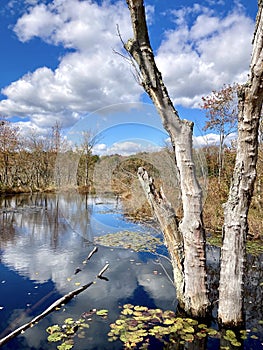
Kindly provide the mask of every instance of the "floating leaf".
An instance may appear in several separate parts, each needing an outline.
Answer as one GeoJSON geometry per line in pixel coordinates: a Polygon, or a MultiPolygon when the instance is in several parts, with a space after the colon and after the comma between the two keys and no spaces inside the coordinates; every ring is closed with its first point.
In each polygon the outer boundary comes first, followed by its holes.
{"type": "Polygon", "coordinates": [[[135,307],[134,305],[134,310],[139,311],[146,311],[149,309],[147,307],[141,306],[136,305],[135,307]]]}
{"type": "Polygon", "coordinates": [[[199,338],[204,338],[208,335],[206,333],[198,332],[197,331],[196,336],[199,338]]]}
{"type": "Polygon", "coordinates": [[[81,323],[80,329],[85,328],[89,328],[90,326],[89,325],[85,323],[81,323]]]}
{"type": "Polygon", "coordinates": [[[186,318],[185,321],[189,323],[191,325],[198,325],[198,321],[190,318],[186,318]]]}
{"type": "Polygon", "coordinates": [[[124,309],[123,311],[122,309],[122,314],[125,315],[129,315],[133,314],[133,310],[129,309],[124,309]]]}
{"type": "Polygon", "coordinates": [[[52,326],[49,326],[46,330],[49,334],[53,334],[52,333],[61,331],[61,327],[58,325],[56,324],[52,326]]]}
{"type": "Polygon", "coordinates": [[[64,333],[60,332],[55,332],[51,334],[50,334],[47,339],[48,339],[49,342],[56,342],[60,341],[64,338],[66,337],[64,333]]]}
{"type": "Polygon", "coordinates": [[[231,330],[226,330],[226,336],[230,338],[231,339],[236,338],[236,334],[231,330]]]}
{"type": "Polygon", "coordinates": [[[234,341],[231,341],[231,343],[233,346],[240,347],[242,344],[238,341],[236,340],[232,340],[234,341]]]}
{"type": "Polygon", "coordinates": [[[168,325],[174,324],[175,320],[173,319],[165,319],[163,323],[163,324],[168,325]]]}
{"type": "Polygon", "coordinates": [[[185,334],[183,337],[184,340],[188,342],[193,342],[194,340],[194,335],[192,334],[185,334]]]}
{"type": "Polygon", "coordinates": [[[250,335],[252,336],[249,338],[255,339],[259,339],[258,336],[254,335],[250,335]]]}
{"type": "Polygon", "coordinates": [[[72,336],[76,334],[80,338],[85,338],[85,332],[84,330],[89,328],[89,324],[87,324],[85,318],[96,314],[97,316],[106,317],[109,311],[104,309],[100,310],[95,309],[88,312],[83,312],[82,317],[75,321],[72,317],[65,319],[64,324],[60,326],[56,324],[52,326],[49,326],[46,330],[49,334],[48,341],[53,342],[57,342],[62,341],[62,343],[56,347],[60,350],[65,350],[70,349],[74,346],[74,342],[72,336]]]}
{"type": "Polygon", "coordinates": [[[61,345],[57,346],[58,350],[69,350],[73,348],[73,344],[63,343],[61,345]]]}
{"type": "Polygon", "coordinates": [[[187,342],[193,342],[196,338],[199,339],[205,338],[208,334],[210,336],[217,335],[217,331],[210,328],[204,324],[198,325],[198,321],[188,318],[176,317],[175,312],[168,310],[164,311],[160,309],[149,309],[143,306],[134,306],[130,304],[125,304],[122,311],[119,319],[117,319],[115,323],[110,325],[111,330],[108,334],[110,341],[119,340],[123,342],[125,349],[132,349],[136,348],[141,349],[147,349],[150,343],[149,336],[153,337],[161,341],[165,344],[169,343],[174,344],[178,342],[184,344],[187,342]]]}
{"type": "Polygon", "coordinates": [[[66,319],[65,319],[64,323],[67,324],[72,325],[70,324],[74,324],[74,322],[73,318],[68,318],[66,319]]]}
{"type": "Polygon", "coordinates": [[[208,326],[204,324],[200,324],[199,323],[198,328],[202,329],[206,329],[207,327],[208,326]]]}
{"type": "Polygon", "coordinates": [[[101,309],[103,310],[99,310],[95,313],[99,316],[107,316],[108,314],[108,310],[107,310],[101,309]]]}
{"type": "Polygon", "coordinates": [[[108,234],[94,238],[95,243],[107,246],[116,247],[121,247],[127,249],[131,249],[135,251],[143,251],[147,252],[151,251],[155,251],[157,247],[163,244],[161,240],[148,234],[142,232],[120,231],[120,232],[108,234]]]}
{"type": "Polygon", "coordinates": [[[207,328],[207,334],[211,336],[213,336],[217,335],[218,332],[214,329],[209,328],[208,330],[207,328]]]}

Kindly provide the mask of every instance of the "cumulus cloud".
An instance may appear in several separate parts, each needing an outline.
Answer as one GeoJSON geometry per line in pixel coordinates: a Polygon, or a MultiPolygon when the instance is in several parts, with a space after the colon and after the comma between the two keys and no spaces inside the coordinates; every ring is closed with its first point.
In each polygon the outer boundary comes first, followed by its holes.
{"type": "MultiPolygon", "coordinates": [[[[208,134],[201,136],[194,136],[193,139],[193,143],[194,147],[203,147],[214,146],[218,146],[220,142],[220,137],[218,134],[212,133],[208,133],[208,134]]],[[[224,143],[226,146],[230,146],[232,141],[236,140],[237,136],[238,135],[234,132],[227,136],[224,143]]]]}
{"type": "MultiPolygon", "coordinates": [[[[14,31],[21,42],[26,43],[37,38],[50,45],[58,46],[65,49],[64,56],[60,57],[59,65],[53,70],[47,67],[40,67],[34,71],[28,73],[2,90],[7,99],[0,100],[0,113],[10,117],[15,116],[29,118],[33,125],[43,130],[54,125],[59,120],[63,127],[70,127],[83,115],[103,107],[117,103],[137,102],[141,99],[142,90],[135,81],[128,65],[120,56],[113,53],[113,49],[122,52],[122,45],[115,26],[118,24],[124,41],[132,36],[129,12],[124,1],[98,3],[90,1],[69,0],[61,1],[56,0],[48,1],[25,0],[25,13],[17,20],[14,31]]],[[[197,107],[201,96],[209,94],[211,90],[221,88],[223,84],[246,81],[251,50],[251,42],[254,24],[252,20],[246,16],[241,7],[237,5],[233,11],[222,17],[209,8],[196,3],[193,7],[184,7],[172,12],[174,27],[166,31],[163,41],[157,51],[157,62],[174,103],[189,107],[197,107]]],[[[146,9],[149,22],[153,27],[155,23],[155,7],[150,5],[146,9]]],[[[152,27],[152,34],[156,29],[152,27]]]]}
{"type": "Polygon", "coordinates": [[[60,45],[69,50],[61,59],[59,66],[54,71],[46,67],[41,67],[34,71],[25,75],[2,90],[2,94],[8,97],[0,102],[0,112],[8,116],[18,115],[22,117],[30,117],[32,122],[38,127],[43,128],[53,126],[56,120],[61,120],[63,128],[74,124],[82,114],[116,103],[138,101],[142,91],[135,81],[126,62],[118,55],[114,54],[113,49],[120,51],[122,45],[117,34],[116,24],[118,24],[124,38],[128,38],[131,34],[130,22],[128,10],[123,2],[118,2],[114,4],[101,4],[72,0],[62,1],[54,1],[49,4],[42,4],[31,6],[28,12],[18,19],[14,30],[21,42],[26,42],[36,37],[52,45],[60,45]]]}
{"type": "Polygon", "coordinates": [[[161,147],[157,145],[155,145],[149,142],[141,141],[122,141],[124,142],[119,142],[113,143],[110,147],[105,144],[99,144],[95,145],[93,150],[94,154],[103,155],[108,155],[117,154],[125,156],[127,156],[138,153],[143,152],[153,152],[160,151],[161,147]]]}
{"type": "Polygon", "coordinates": [[[207,8],[197,4],[190,8],[184,8],[173,12],[175,25],[175,28],[166,32],[165,37],[158,51],[157,58],[157,62],[175,104],[180,104],[189,107],[197,107],[201,100],[201,96],[208,94],[214,89],[220,89],[224,84],[236,82],[243,82],[247,80],[247,76],[251,51],[252,49],[251,43],[254,25],[252,20],[243,13],[238,7],[223,18],[220,17],[207,8]],[[191,24],[189,24],[189,17],[193,18],[191,24]]]}

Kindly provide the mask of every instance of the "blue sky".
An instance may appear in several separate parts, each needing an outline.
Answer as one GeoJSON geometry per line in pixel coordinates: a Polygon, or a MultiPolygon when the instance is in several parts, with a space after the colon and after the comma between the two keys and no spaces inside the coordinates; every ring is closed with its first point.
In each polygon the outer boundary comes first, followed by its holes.
{"type": "MultiPolygon", "coordinates": [[[[114,54],[113,50],[123,52],[115,25],[119,26],[123,41],[132,36],[130,19],[125,0],[115,1],[41,0],[2,0],[0,12],[0,89],[0,113],[19,125],[23,134],[28,135],[32,129],[43,134],[58,121],[68,133],[81,125],[84,131],[91,130],[95,133],[100,133],[105,130],[97,151],[105,154],[130,149],[139,150],[140,141],[143,149],[148,141],[150,147],[159,147],[165,137],[153,108],[145,104],[150,102],[133,77],[131,67],[121,56],[114,54]],[[154,125],[141,115],[142,110],[153,115],[154,125]],[[133,109],[136,102],[138,108],[133,109]],[[112,104],[117,114],[115,116],[112,104]]],[[[151,42],[155,53],[158,66],[161,71],[171,97],[181,117],[195,121],[195,136],[203,134],[204,114],[199,108],[201,97],[208,94],[214,89],[219,89],[225,84],[245,81],[247,77],[257,5],[257,0],[205,0],[197,2],[190,0],[145,0],[151,42]]],[[[210,139],[216,139],[216,135],[211,135],[210,139]]]]}

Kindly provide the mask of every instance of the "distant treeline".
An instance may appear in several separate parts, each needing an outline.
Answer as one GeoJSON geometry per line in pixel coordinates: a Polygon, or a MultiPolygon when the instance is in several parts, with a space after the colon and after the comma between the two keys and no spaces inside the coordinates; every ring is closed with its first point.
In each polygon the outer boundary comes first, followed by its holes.
{"type": "MultiPolygon", "coordinates": [[[[33,132],[26,137],[22,137],[17,126],[3,119],[0,123],[0,194],[43,191],[53,191],[72,188],[77,189],[81,192],[101,194],[106,193],[112,193],[123,200],[123,205],[128,215],[138,218],[142,215],[149,217],[151,212],[142,193],[137,178],[137,169],[141,166],[146,167],[148,172],[154,177],[157,185],[162,186],[168,198],[174,206],[179,217],[181,208],[180,193],[172,151],[167,147],[160,152],[150,153],[142,153],[126,157],[120,155],[104,156],[100,157],[92,153],[95,142],[90,133],[85,133],[80,146],[72,145],[63,137],[59,126],[55,125],[45,137],[40,136],[33,132]]],[[[215,146],[194,149],[198,179],[203,189],[204,203],[204,221],[210,232],[220,232],[223,222],[223,209],[222,204],[226,202],[231,180],[236,152],[234,146],[230,149],[226,147],[219,160],[219,147],[215,146]]],[[[249,214],[250,231],[255,237],[259,237],[263,231],[263,195],[262,191],[263,177],[263,147],[260,143],[258,158],[257,177],[252,203],[249,214]]]]}
{"type": "MultiPolygon", "coordinates": [[[[33,131],[26,137],[22,137],[18,127],[11,123],[5,120],[0,120],[0,193],[32,192],[39,191],[52,191],[59,187],[70,187],[75,186],[84,187],[88,190],[90,186],[90,176],[92,169],[99,157],[92,155],[92,149],[85,144],[81,146],[70,145],[62,135],[60,125],[55,125],[46,136],[39,136],[33,131]]],[[[86,138],[85,142],[89,142],[86,138]]]]}

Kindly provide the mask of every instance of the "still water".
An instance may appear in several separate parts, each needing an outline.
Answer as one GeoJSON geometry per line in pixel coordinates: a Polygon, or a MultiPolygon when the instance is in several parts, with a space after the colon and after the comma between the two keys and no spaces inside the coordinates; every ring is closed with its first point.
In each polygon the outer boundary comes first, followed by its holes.
{"type": "MultiPolygon", "coordinates": [[[[79,350],[90,349],[123,349],[121,342],[108,342],[109,323],[114,322],[120,314],[121,306],[127,303],[143,305],[152,308],[175,310],[177,305],[174,288],[167,275],[171,275],[171,266],[165,257],[161,259],[162,265],[158,263],[155,254],[142,252],[138,253],[130,249],[114,248],[98,246],[98,250],[84,266],[83,262],[94,248],[94,237],[125,230],[160,235],[153,228],[133,223],[125,219],[119,203],[115,199],[90,197],[74,193],[64,193],[62,194],[41,194],[12,196],[1,199],[0,224],[0,338],[25,323],[44,310],[57,299],[82,285],[96,280],[96,283],[58,310],[52,313],[22,335],[12,340],[2,347],[3,350],[12,349],[56,349],[57,344],[48,342],[46,328],[51,325],[60,324],[68,317],[79,319],[82,314],[93,309],[105,309],[109,310],[107,319],[96,318],[92,321],[84,339],[76,338],[74,348],[79,350]],[[109,267],[104,275],[108,280],[96,279],[97,274],[108,263],[109,267]],[[76,275],[76,269],[82,270],[76,275]]],[[[246,297],[246,326],[253,328],[258,338],[244,342],[242,349],[262,349],[263,333],[258,322],[262,317],[262,257],[250,257],[246,297]]],[[[211,250],[208,255],[210,274],[210,283],[216,292],[218,275],[217,267],[218,251],[211,250]]],[[[219,340],[211,340],[202,345],[202,349],[220,349],[219,340]]],[[[187,349],[198,349],[198,345],[188,344],[187,349]]],[[[166,249],[162,247],[159,253],[167,255],[166,249]]],[[[215,292],[211,288],[211,295],[215,292]]]]}
{"type": "MultiPolygon", "coordinates": [[[[77,342],[74,349],[120,349],[122,345],[109,343],[107,339],[109,328],[108,323],[116,320],[120,312],[120,306],[128,302],[144,304],[150,307],[175,308],[176,304],[174,288],[164,273],[160,265],[156,264],[154,255],[147,253],[138,253],[125,249],[98,247],[98,251],[84,267],[82,263],[94,247],[93,242],[95,236],[126,230],[145,232],[148,228],[127,221],[120,211],[119,204],[115,200],[91,198],[74,193],[68,193],[57,195],[23,195],[5,198],[2,202],[1,223],[1,238],[0,245],[1,253],[0,276],[0,327],[1,337],[8,331],[8,327],[13,330],[41,312],[58,298],[77,288],[76,285],[92,282],[107,262],[109,267],[105,274],[109,281],[97,280],[95,284],[71,301],[60,310],[51,314],[34,327],[4,346],[3,349],[55,349],[56,345],[47,342],[47,334],[45,330],[49,325],[61,323],[68,317],[79,318],[82,313],[94,308],[110,310],[108,320],[96,320],[92,323],[85,340],[77,342]],[[79,266],[82,271],[75,275],[74,273],[79,266]]],[[[170,274],[171,270],[168,262],[164,259],[163,263],[170,274]]]]}

